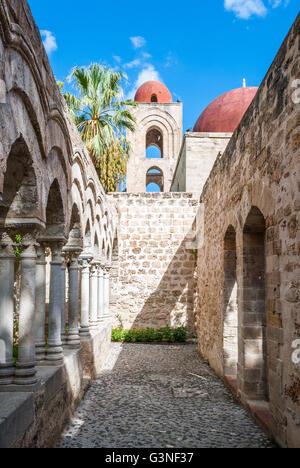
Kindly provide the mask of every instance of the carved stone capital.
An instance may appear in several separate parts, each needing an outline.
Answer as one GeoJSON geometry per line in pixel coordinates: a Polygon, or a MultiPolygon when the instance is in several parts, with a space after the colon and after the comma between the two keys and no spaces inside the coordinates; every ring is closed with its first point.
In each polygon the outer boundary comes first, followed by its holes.
{"type": "Polygon", "coordinates": [[[15,257],[14,248],[14,244],[12,239],[7,232],[0,232],[0,258],[8,258],[15,257]]]}

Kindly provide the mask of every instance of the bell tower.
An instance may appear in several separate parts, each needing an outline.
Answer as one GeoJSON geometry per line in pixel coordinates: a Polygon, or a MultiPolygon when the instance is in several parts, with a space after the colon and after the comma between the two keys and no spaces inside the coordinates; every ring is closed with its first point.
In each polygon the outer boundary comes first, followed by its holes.
{"type": "Polygon", "coordinates": [[[140,104],[133,110],[136,120],[136,128],[135,132],[127,131],[127,139],[131,142],[132,150],[131,156],[128,162],[127,173],[127,192],[131,193],[150,192],[169,192],[182,140],[182,123],[183,107],[181,102],[173,103],[171,94],[165,85],[157,81],[150,81],[143,84],[138,90],[135,96],[135,101],[140,104]]]}

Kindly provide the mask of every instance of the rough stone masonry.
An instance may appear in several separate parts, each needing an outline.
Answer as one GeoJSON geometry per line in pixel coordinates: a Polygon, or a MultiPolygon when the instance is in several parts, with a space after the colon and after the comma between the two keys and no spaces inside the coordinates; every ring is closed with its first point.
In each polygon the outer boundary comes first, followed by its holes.
{"type": "MultiPolygon", "coordinates": [[[[190,245],[194,235],[194,222],[199,205],[198,199],[187,193],[151,193],[129,194],[112,194],[111,196],[117,206],[119,215],[117,251],[113,252],[113,271],[111,310],[115,316],[119,315],[125,328],[153,327],[158,328],[168,325],[174,327],[185,325],[189,328],[190,333],[194,332],[194,273],[196,262],[195,253],[190,245]],[[115,262],[117,271],[114,268],[115,262]]],[[[119,324],[117,318],[114,324],[119,324]]]]}

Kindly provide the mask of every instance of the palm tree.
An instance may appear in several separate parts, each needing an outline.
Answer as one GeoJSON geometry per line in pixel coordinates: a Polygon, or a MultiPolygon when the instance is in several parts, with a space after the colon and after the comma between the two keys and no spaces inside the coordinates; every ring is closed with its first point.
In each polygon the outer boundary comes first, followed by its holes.
{"type": "Polygon", "coordinates": [[[116,191],[126,175],[126,165],[130,152],[130,146],[125,134],[127,129],[134,131],[135,127],[135,118],[128,109],[137,105],[133,100],[123,99],[122,82],[126,76],[122,73],[96,63],[94,63],[87,67],[75,67],[71,73],[71,77],[78,91],[78,97],[68,92],[64,94],[69,110],[80,132],[94,163],[101,181],[106,191],[116,191]]]}

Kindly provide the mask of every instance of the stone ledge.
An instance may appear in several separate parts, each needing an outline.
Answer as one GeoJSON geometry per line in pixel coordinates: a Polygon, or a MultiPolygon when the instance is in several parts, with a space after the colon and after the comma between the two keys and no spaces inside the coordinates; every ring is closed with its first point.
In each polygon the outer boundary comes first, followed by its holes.
{"type": "Polygon", "coordinates": [[[39,380],[39,386],[31,392],[0,392],[0,448],[53,447],[63,428],[74,411],[95,377],[99,373],[110,350],[111,340],[111,324],[105,323],[98,329],[93,332],[90,339],[83,342],[81,349],[64,349],[64,363],[61,367],[47,366],[37,366],[37,376],[39,380]]]}
{"type": "Polygon", "coordinates": [[[3,393],[0,394],[0,448],[6,448],[12,446],[13,444],[32,423],[34,418],[34,399],[32,393],[3,393]]]}

